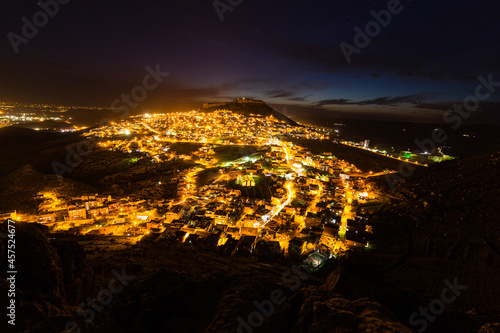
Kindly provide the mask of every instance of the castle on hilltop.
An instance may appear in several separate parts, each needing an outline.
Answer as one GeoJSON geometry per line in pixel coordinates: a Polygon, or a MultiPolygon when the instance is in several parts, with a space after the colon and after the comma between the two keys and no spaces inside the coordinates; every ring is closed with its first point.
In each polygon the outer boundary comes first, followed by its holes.
{"type": "Polygon", "coordinates": [[[203,108],[217,107],[226,106],[229,104],[233,103],[244,104],[265,104],[265,101],[261,100],[256,100],[243,97],[234,100],[231,102],[217,102],[205,103],[203,104],[203,108]]]}
{"type": "Polygon", "coordinates": [[[264,104],[266,103],[262,100],[258,100],[250,99],[243,97],[242,98],[236,99],[232,102],[234,103],[251,104],[264,104]]]}

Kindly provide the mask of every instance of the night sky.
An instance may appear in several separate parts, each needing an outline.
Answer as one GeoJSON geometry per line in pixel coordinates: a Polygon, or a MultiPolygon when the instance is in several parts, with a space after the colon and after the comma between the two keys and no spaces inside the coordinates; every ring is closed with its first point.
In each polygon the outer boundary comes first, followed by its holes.
{"type": "MultiPolygon", "coordinates": [[[[344,42],[354,46],[355,26],[364,31],[367,23],[374,20],[370,12],[386,9],[391,1],[346,0],[284,1],[221,0],[220,3],[240,4],[225,12],[222,21],[211,0],[155,1],[73,1],[60,5],[59,12],[15,53],[8,36],[9,31],[22,36],[23,15],[33,22],[33,15],[43,9],[36,0],[3,0],[0,25],[3,36],[0,43],[0,99],[4,101],[34,102],[79,105],[109,106],[113,100],[141,83],[147,73],[144,67],[160,65],[161,70],[171,74],[140,105],[141,109],[153,111],[166,110],[184,111],[205,101],[220,101],[242,96],[263,99],[280,111],[285,107],[289,113],[356,117],[404,119],[426,122],[439,120],[450,105],[461,102],[476,90],[478,74],[500,82],[500,2],[492,0],[457,1],[415,0],[402,0],[398,8],[400,13],[391,15],[391,22],[372,38],[369,44],[352,55],[348,63],[339,45],[344,42]]],[[[499,123],[500,88],[483,102],[470,121],[486,123],[499,123]]]]}

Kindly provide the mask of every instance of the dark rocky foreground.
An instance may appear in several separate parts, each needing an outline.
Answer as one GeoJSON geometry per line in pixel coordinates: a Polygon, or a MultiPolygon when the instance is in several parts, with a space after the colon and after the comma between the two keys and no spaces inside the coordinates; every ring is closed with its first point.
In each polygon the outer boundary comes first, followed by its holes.
{"type": "MultiPolygon", "coordinates": [[[[340,287],[344,274],[335,262],[328,272],[309,274],[287,262],[271,262],[259,261],[255,258],[232,257],[173,242],[146,242],[127,248],[116,246],[112,242],[98,241],[86,244],[87,254],[82,246],[75,242],[49,239],[45,228],[32,224],[19,223],[17,227],[16,240],[18,247],[17,259],[19,275],[16,283],[18,304],[15,332],[62,332],[65,328],[78,327],[83,332],[236,332],[241,321],[248,321],[249,315],[258,309],[252,302],[258,302],[266,316],[256,315],[251,323],[256,326],[255,332],[314,332],[403,331],[407,330],[388,308],[367,297],[345,297],[340,287]],[[89,306],[88,298],[97,298],[99,294],[106,305],[89,306]],[[77,307],[81,302],[83,314],[78,314],[77,307]]],[[[7,293],[8,283],[3,277],[0,281],[3,295],[7,293]]],[[[252,328],[242,323],[241,332],[250,332],[252,328]]],[[[2,242],[2,255],[5,255],[5,242],[2,242]]],[[[1,230],[5,233],[5,222],[1,230]]],[[[2,272],[6,267],[2,263],[2,272]]]]}
{"type": "MultiPolygon", "coordinates": [[[[18,224],[16,240],[20,245],[17,257],[19,275],[16,283],[18,304],[16,332],[61,332],[69,328],[78,328],[66,332],[142,332],[236,332],[242,321],[258,326],[254,329],[242,324],[241,332],[303,332],[410,332],[413,327],[402,322],[421,304],[428,304],[425,295],[432,295],[435,290],[408,284],[405,291],[395,283],[389,283],[379,267],[370,267],[367,263],[377,257],[350,254],[345,260],[333,263],[320,272],[308,273],[286,261],[272,262],[259,260],[255,258],[233,257],[173,241],[157,242],[145,242],[132,247],[125,247],[106,240],[80,240],[84,246],[72,241],[48,239],[45,229],[33,224],[18,224]],[[100,297],[102,303],[92,308],[90,299],[100,297]],[[84,312],[79,314],[77,307],[79,303],[84,312]],[[266,317],[255,314],[258,308],[266,317]]],[[[427,329],[428,332],[478,332],[483,324],[498,322],[498,315],[472,309],[466,310],[451,308],[427,329]]],[[[8,282],[1,278],[1,294],[7,294],[8,282]]]]}

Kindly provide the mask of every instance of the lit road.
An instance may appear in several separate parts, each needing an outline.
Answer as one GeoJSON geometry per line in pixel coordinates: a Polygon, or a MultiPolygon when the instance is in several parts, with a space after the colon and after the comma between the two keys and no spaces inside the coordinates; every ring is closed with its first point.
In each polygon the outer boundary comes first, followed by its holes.
{"type": "Polygon", "coordinates": [[[348,185],[346,185],[345,193],[346,201],[347,201],[342,214],[341,221],[341,226],[338,233],[341,240],[344,241],[348,225],[347,222],[348,219],[352,218],[352,206],[351,206],[353,198],[354,198],[353,194],[354,193],[350,190],[348,185]]]}
{"type": "Polygon", "coordinates": [[[404,160],[399,157],[395,157],[390,155],[379,152],[376,152],[368,148],[366,148],[354,145],[347,142],[339,142],[343,145],[368,151],[373,153],[387,158],[399,160],[405,163],[409,163],[417,165],[422,166],[428,167],[428,165],[424,163],[421,163],[408,160],[404,160]]]}
{"type": "Polygon", "coordinates": [[[296,172],[299,176],[303,176],[303,172],[301,167],[297,167],[290,162],[290,158],[293,158],[293,156],[291,156],[291,152],[289,153],[287,148],[285,144],[283,147],[285,154],[287,163],[290,168],[296,172]]]}
{"type": "Polygon", "coordinates": [[[145,127],[151,131],[157,134],[162,135],[162,133],[161,132],[156,130],[152,128],[144,122],[143,125],[145,127]]]}
{"type": "Polygon", "coordinates": [[[285,187],[287,188],[288,192],[288,196],[286,200],[272,209],[270,217],[266,220],[265,219],[265,223],[260,225],[260,227],[264,227],[267,223],[271,221],[276,215],[280,213],[283,208],[288,205],[292,201],[294,196],[294,192],[292,188],[292,182],[288,181],[285,187]]]}
{"type": "MultiPolygon", "coordinates": [[[[261,226],[259,227],[263,227],[269,222],[278,214],[282,211],[284,207],[290,204],[294,197],[294,192],[292,188],[292,181],[287,181],[285,187],[287,188],[288,194],[287,199],[283,202],[276,206],[271,210],[271,214],[268,219],[267,217],[265,220],[263,216],[264,223],[259,225],[261,226]]],[[[300,170],[292,165],[291,166],[290,157],[291,153],[289,153],[287,149],[285,144],[281,143],[282,146],[284,151],[286,160],[289,167],[295,171],[295,172],[300,174],[302,170],[300,170]]]]}

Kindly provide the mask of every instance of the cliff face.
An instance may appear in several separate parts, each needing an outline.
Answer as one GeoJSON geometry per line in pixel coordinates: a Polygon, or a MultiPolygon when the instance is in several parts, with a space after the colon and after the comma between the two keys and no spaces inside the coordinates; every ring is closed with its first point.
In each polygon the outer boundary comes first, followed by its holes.
{"type": "MultiPolygon", "coordinates": [[[[112,328],[120,332],[150,332],[156,330],[168,332],[335,332],[369,332],[374,331],[395,332],[408,331],[407,327],[398,321],[392,312],[382,305],[368,298],[360,298],[348,299],[336,291],[329,290],[321,285],[321,280],[302,272],[291,269],[279,275],[271,271],[269,266],[262,263],[245,263],[238,259],[230,267],[222,262],[204,257],[210,267],[203,273],[196,273],[186,267],[182,269],[174,268],[160,270],[139,280],[124,291],[123,295],[113,306],[111,319],[96,328],[98,332],[107,332],[112,328]]],[[[189,265],[206,266],[196,260],[189,265]]],[[[283,269],[277,265],[276,271],[283,269]]]]}
{"type": "MultiPolygon", "coordinates": [[[[16,228],[16,240],[19,245],[16,260],[20,274],[16,282],[18,306],[16,332],[63,332],[73,320],[82,332],[149,332],[157,330],[168,332],[233,332],[239,329],[243,332],[322,332],[326,331],[357,332],[380,330],[397,332],[406,329],[387,308],[368,298],[345,298],[321,277],[310,275],[302,270],[277,263],[271,264],[259,262],[252,258],[221,256],[214,253],[204,253],[183,244],[165,242],[145,243],[123,250],[103,246],[91,251],[93,259],[89,261],[82,247],[75,242],[50,240],[44,227],[35,224],[17,223],[16,228]],[[120,290],[100,303],[98,299],[112,287],[120,290]],[[116,274],[126,278],[120,289],[121,280],[116,274]],[[94,311],[89,300],[96,300],[94,311]]],[[[0,292],[6,293],[9,286],[3,276],[0,280],[0,292]]],[[[0,254],[6,256],[6,246],[2,238],[0,254]]],[[[6,232],[6,222],[1,225],[2,234],[6,232]]],[[[6,272],[6,264],[2,262],[2,271],[6,272]]],[[[334,271],[337,278],[341,271],[334,271]]]]}
{"type": "MultiPolygon", "coordinates": [[[[85,260],[86,255],[82,247],[73,242],[49,241],[47,228],[37,224],[30,224],[18,222],[15,226],[15,268],[18,273],[15,280],[17,311],[15,332],[47,332],[71,317],[76,300],[82,300],[88,295],[95,291],[98,280],[85,260]]],[[[0,254],[3,259],[7,257],[7,222],[0,224],[1,235],[0,254]]],[[[8,271],[7,261],[2,260],[0,267],[2,271],[2,277],[0,277],[0,292],[6,296],[9,285],[4,274],[8,271]]],[[[2,320],[2,325],[6,325],[6,321],[2,320]]],[[[8,332],[3,328],[1,332],[8,332]]]]}

